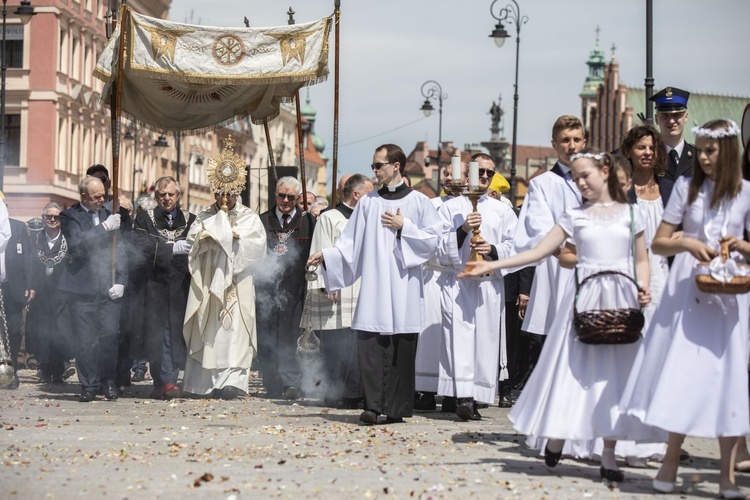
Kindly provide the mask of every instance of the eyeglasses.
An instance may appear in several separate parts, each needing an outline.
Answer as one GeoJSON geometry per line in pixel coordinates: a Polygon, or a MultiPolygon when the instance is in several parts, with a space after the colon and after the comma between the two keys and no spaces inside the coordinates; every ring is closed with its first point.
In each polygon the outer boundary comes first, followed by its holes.
{"type": "Polygon", "coordinates": [[[494,169],[486,169],[480,168],[479,170],[478,168],[478,173],[479,177],[484,177],[482,176],[487,175],[487,177],[492,177],[495,173],[494,169]]]}
{"type": "Polygon", "coordinates": [[[281,199],[279,200],[283,200],[294,201],[298,196],[299,195],[290,194],[276,193],[277,198],[281,199]]]}
{"type": "Polygon", "coordinates": [[[59,216],[57,215],[47,215],[45,214],[44,216],[45,220],[50,221],[55,221],[59,220],[59,216]]]}
{"type": "Polygon", "coordinates": [[[393,162],[389,162],[383,163],[378,162],[371,164],[371,166],[372,170],[377,171],[378,171],[383,167],[392,163],[393,162]]]}

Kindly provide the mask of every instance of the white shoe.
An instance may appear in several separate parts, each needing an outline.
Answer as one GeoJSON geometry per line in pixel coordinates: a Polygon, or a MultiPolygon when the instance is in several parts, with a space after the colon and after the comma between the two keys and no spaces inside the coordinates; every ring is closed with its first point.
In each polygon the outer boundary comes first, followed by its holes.
{"type": "Polygon", "coordinates": [[[740,499],[744,500],[746,498],[746,494],[741,491],[737,489],[730,489],[726,490],[720,490],[720,498],[727,499],[740,499]]]}
{"type": "Polygon", "coordinates": [[[675,482],[671,482],[656,480],[658,479],[653,479],[652,486],[655,491],[661,493],[670,493],[674,490],[675,482]]]}
{"type": "Polygon", "coordinates": [[[648,468],[648,459],[646,458],[631,456],[626,456],[625,459],[626,464],[630,467],[637,468],[648,468]]]}

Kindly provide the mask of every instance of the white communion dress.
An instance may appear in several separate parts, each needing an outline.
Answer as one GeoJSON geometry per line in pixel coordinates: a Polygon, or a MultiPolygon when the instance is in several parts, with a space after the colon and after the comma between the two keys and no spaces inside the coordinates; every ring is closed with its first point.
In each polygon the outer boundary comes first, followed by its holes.
{"type": "MultiPolygon", "coordinates": [[[[576,290],[574,282],[566,291],[536,367],[509,416],[517,431],[530,437],[530,442],[543,443],[543,438],[574,440],[592,440],[596,438],[627,438],[639,440],[653,439],[653,430],[622,412],[619,403],[640,343],[617,345],[592,345],[579,342],[573,324],[573,307],[576,290]]],[[[638,206],[631,207],[627,204],[609,203],[584,206],[566,211],[559,224],[575,244],[578,257],[577,272],[580,281],[595,273],[606,270],[619,271],[629,276],[633,275],[631,219],[635,236],[644,231],[644,223],[638,206]]],[[[624,276],[606,275],[591,280],[581,288],[578,306],[579,311],[631,307],[638,308],[635,285],[624,276]]]]}
{"type": "MultiPolygon", "coordinates": [[[[750,302],[748,295],[707,294],[699,291],[695,283],[695,259],[686,251],[675,256],[664,292],[639,351],[622,402],[629,414],[637,417],[645,423],[672,432],[705,438],[740,436],[750,434],[750,411],[748,397],[748,317],[750,302]]],[[[734,235],[741,239],[744,229],[750,229],[750,183],[743,181],[740,193],[733,199],[724,199],[711,208],[710,203],[715,184],[706,178],[694,203],[688,204],[689,179],[681,178],[676,182],[662,220],[675,225],[683,223],[684,237],[698,239],[717,249],[720,237],[734,235]]]]}

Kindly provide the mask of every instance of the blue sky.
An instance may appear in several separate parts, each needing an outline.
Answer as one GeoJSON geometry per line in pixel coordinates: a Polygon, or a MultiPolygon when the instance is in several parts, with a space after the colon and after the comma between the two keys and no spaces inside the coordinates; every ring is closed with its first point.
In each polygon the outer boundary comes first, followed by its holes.
{"type": "MultiPolygon", "coordinates": [[[[426,140],[434,147],[438,137],[438,117],[422,118],[420,85],[429,79],[438,81],[449,96],[443,107],[443,138],[461,146],[490,138],[488,110],[501,93],[505,113],[505,136],[511,137],[515,59],[515,36],[498,49],[489,35],[496,21],[490,16],[490,0],[377,0],[342,0],[339,171],[368,173],[373,149],[384,142],[400,144],[408,154],[418,140],[426,140]]],[[[643,87],[645,75],[645,0],[518,0],[522,14],[530,18],[522,27],[520,48],[518,144],[547,145],[554,118],[563,114],[580,115],[580,93],[588,71],[585,63],[595,44],[595,27],[600,26],[600,43],[609,58],[611,44],[617,45],[615,56],[620,65],[621,81],[632,87],[643,87]]],[[[750,67],[746,53],[750,43],[750,2],[746,0],[654,0],[654,74],[656,88],[673,85],[690,91],[750,97],[750,67]]],[[[333,0],[300,0],[296,2],[272,0],[172,0],[170,19],[204,25],[241,26],[246,15],[254,27],[286,24],[288,6],[294,7],[297,22],[307,22],[333,13],[333,0]]],[[[328,81],[310,88],[312,103],[318,112],[316,131],[326,142],[326,154],[331,158],[333,102],[333,74],[328,81]]]]}

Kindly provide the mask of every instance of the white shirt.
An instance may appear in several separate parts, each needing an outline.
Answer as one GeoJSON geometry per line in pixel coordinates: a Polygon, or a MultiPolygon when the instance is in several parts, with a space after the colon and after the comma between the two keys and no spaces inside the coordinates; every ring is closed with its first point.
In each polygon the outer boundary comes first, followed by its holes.
{"type": "Polygon", "coordinates": [[[52,249],[58,240],[59,240],[62,233],[60,230],[55,238],[50,238],[49,234],[45,231],[45,235],[47,243],[49,249],[52,249]]]}
{"type": "Polygon", "coordinates": [[[93,220],[94,226],[98,226],[100,223],[98,212],[99,211],[94,211],[89,209],[84,205],[81,202],[81,207],[91,216],[93,220]]]}
{"type": "MultiPolygon", "coordinates": [[[[281,226],[284,227],[284,222],[283,215],[277,207],[275,211],[277,218],[278,219],[281,226]]],[[[296,214],[297,209],[295,206],[289,214],[289,220],[290,222],[292,218],[293,219],[296,214]]]]}

